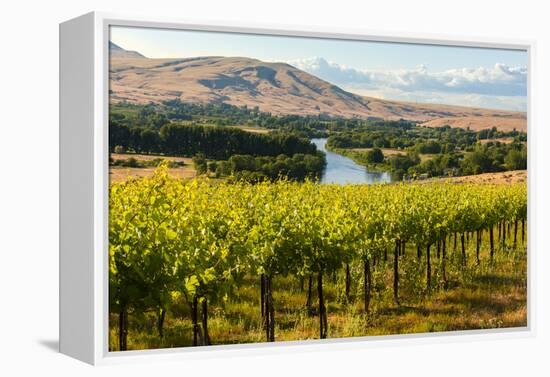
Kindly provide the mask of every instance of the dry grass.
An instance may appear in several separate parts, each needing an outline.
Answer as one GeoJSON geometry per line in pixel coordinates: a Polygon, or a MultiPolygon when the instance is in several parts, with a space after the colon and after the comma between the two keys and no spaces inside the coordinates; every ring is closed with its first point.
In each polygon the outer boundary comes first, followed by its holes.
{"type": "MultiPolygon", "coordinates": [[[[109,177],[111,182],[122,182],[130,179],[148,177],[152,177],[156,169],[157,168],[140,168],[118,167],[110,167],[109,172],[109,177]]],[[[191,166],[186,166],[179,168],[169,168],[168,173],[172,176],[178,178],[192,178],[196,176],[196,170],[191,166]]]]}
{"type": "MultiPolygon", "coordinates": [[[[388,148],[380,148],[385,158],[393,156],[397,156],[399,155],[403,156],[407,154],[407,152],[403,150],[388,148]]],[[[350,150],[354,151],[359,152],[367,152],[373,149],[374,148],[353,148],[350,150]]]]}
{"type": "Polygon", "coordinates": [[[247,132],[262,134],[267,134],[272,131],[271,130],[264,128],[248,126],[235,126],[235,127],[247,132]]]}
{"type": "Polygon", "coordinates": [[[511,113],[505,116],[501,115],[496,116],[489,114],[482,116],[473,116],[443,117],[430,120],[422,124],[423,126],[432,127],[441,127],[447,125],[454,128],[468,128],[473,131],[479,131],[483,129],[488,129],[495,127],[501,131],[511,131],[515,130],[525,132],[527,131],[527,120],[524,113],[511,113]]]}
{"type": "Polygon", "coordinates": [[[510,137],[506,137],[502,138],[488,139],[483,139],[479,140],[479,143],[483,145],[492,142],[499,142],[505,144],[509,144],[513,142],[514,140],[514,138],[510,137]]]}
{"type": "MultiPolygon", "coordinates": [[[[512,171],[492,173],[487,173],[475,175],[459,177],[443,178],[436,178],[434,179],[447,181],[453,183],[475,183],[498,184],[503,184],[522,183],[527,181],[527,170],[518,170],[516,171],[512,171]]],[[[433,182],[433,179],[422,181],[422,183],[429,182],[433,182]]]]}
{"type": "Polygon", "coordinates": [[[147,154],[140,154],[126,153],[122,154],[116,153],[111,153],[110,156],[113,160],[125,160],[129,158],[133,158],[139,161],[151,161],[159,158],[170,161],[183,161],[187,165],[192,165],[192,159],[190,158],[170,156],[161,155],[147,154]]]}
{"type": "MultiPolygon", "coordinates": [[[[184,166],[176,168],[169,168],[168,173],[172,176],[178,178],[192,178],[196,176],[196,172],[191,158],[158,155],[142,154],[123,154],[111,153],[110,156],[113,160],[126,160],[130,158],[134,158],[138,161],[151,161],[160,158],[169,161],[180,162],[184,162],[184,166]]],[[[134,168],[130,167],[114,166],[109,166],[109,177],[111,182],[121,182],[130,179],[148,177],[152,177],[156,169],[155,167],[134,168]]]]}

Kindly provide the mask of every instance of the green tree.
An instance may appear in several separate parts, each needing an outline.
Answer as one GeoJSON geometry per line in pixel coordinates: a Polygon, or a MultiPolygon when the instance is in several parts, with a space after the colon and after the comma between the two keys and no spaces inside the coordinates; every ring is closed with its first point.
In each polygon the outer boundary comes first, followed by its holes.
{"type": "Polygon", "coordinates": [[[384,160],[384,155],[381,149],[379,148],[373,148],[372,150],[368,151],[366,158],[369,163],[382,163],[384,160]]]}
{"type": "Polygon", "coordinates": [[[527,169],[527,154],[526,149],[516,150],[518,149],[511,149],[507,154],[504,161],[508,169],[513,170],[522,170],[527,169]]]}
{"type": "Polygon", "coordinates": [[[207,160],[204,154],[200,153],[197,153],[192,159],[195,169],[199,175],[204,174],[207,172],[207,160]]]}

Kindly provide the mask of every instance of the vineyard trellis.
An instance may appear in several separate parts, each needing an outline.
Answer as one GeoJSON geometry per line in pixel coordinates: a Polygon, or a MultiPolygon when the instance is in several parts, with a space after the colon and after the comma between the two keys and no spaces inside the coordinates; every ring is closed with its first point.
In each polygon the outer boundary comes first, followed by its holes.
{"type": "Polygon", "coordinates": [[[207,345],[211,342],[208,331],[208,303],[224,301],[246,277],[254,276],[260,288],[259,309],[267,341],[275,341],[275,302],[273,298],[273,277],[294,275],[303,282],[308,281],[307,312],[311,312],[312,282],[317,281],[319,339],[328,337],[327,307],[324,300],[323,283],[325,278],[344,268],[346,281],[345,296],[350,299],[350,264],[357,264],[362,272],[364,311],[368,314],[372,296],[372,270],[387,254],[388,250],[393,251],[393,295],[395,303],[399,305],[399,262],[404,258],[426,261],[426,291],[433,289],[432,258],[441,259],[443,287],[447,279],[445,267],[453,236],[455,252],[458,233],[460,254],[464,265],[470,263],[465,246],[467,236],[476,242],[476,264],[480,260],[481,234],[489,234],[491,260],[496,252],[495,226],[498,232],[500,245],[506,246],[506,231],[513,233],[513,246],[525,240],[525,224],[527,216],[527,189],[525,184],[498,185],[437,183],[376,185],[320,185],[314,182],[297,183],[283,180],[256,184],[198,180],[180,180],[173,178],[161,166],[152,177],[111,184],[110,190],[109,225],[110,282],[110,312],[118,316],[118,346],[120,350],[128,349],[128,312],[157,310],[159,336],[163,336],[164,317],[171,302],[181,299],[189,305],[192,319],[193,345],[207,345]],[[418,255],[405,255],[405,243],[414,244],[418,255]],[[521,222],[521,241],[517,233],[521,222]]]}

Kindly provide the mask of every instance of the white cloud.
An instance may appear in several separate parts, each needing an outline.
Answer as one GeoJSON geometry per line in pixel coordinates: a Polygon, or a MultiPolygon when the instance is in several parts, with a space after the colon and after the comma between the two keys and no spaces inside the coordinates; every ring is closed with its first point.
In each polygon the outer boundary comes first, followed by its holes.
{"type": "Polygon", "coordinates": [[[371,89],[360,89],[353,87],[342,86],[342,88],[348,91],[367,96],[384,99],[410,102],[427,103],[444,104],[495,109],[500,109],[514,111],[525,111],[527,107],[527,100],[525,96],[494,96],[478,94],[420,91],[412,92],[389,88],[371,89]]]}
{"type": "Polygon", "coordinates": [[[447,103],[469,106],[492,107],[524,111],[526,106],[527,80],[527,69],[523,67],[512,67],[498,63],[490,68],[483,67],[475,68],[458,68],[437,72],[431,72],[426,65],[421,65],[413,69],[390,70],[386,71],[374,70],[360,70],[335,63],[329,62],[323,58],[316,57],[296,61],[288,62],[296,67],[352,91],[364,94],[377,91],[383,93],[385,98],[398,99],[414,98],[422,102],[431,102],[441,100],[447,103]]]}

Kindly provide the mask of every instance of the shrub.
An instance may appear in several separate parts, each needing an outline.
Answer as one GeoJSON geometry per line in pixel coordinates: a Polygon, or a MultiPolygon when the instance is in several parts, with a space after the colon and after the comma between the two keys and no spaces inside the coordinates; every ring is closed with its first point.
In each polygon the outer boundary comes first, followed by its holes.
{"type": "Polygon", "coordinates": [[[374,148],[368,152],[366,157],[368,162],[371,163],[381,163],[384,161],[384,157],[383,153],[380,148],[374,148]]]}
{"type": "Polygon", "coordinates": [[[205,155],[201,153],[195,155],[192,159],[194,166],[196,170],[199,175],[206,173],[207,169],[207,161],[205,155]]]}

